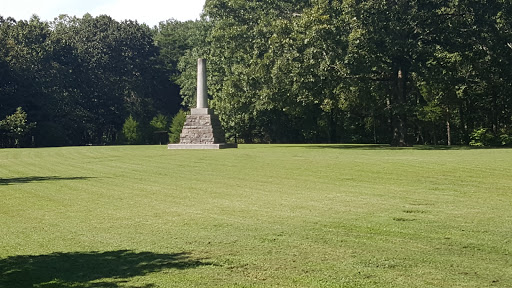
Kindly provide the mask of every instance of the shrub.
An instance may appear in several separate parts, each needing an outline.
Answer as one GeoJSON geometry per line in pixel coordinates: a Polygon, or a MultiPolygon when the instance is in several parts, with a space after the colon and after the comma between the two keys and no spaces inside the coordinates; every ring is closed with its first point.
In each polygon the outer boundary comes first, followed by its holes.
{"type": "Polygon", "coordinates": [[[165,115],[159,114],[158,115],[154,117],[150,123],[151,130],[152,136],[152,144],[163,144],[161,143],[167,142],[168,134],[167,136],[168,126],[168,119],[165,115]]]}
{"type": "Polygon", "coordinates": [[[173,117],[172,122],[170,127],[169,140],[170,143],[179,143],[180,139],[180,135],[182,131],[186,118],[186,113],[182,110],[181,110],[173,117]]]}
{"type": "Polygon", "coordinates": [[[141,138],[139,128],[139,123],[130,115],[125,121],[124,125],[122,130],[125,141],[128,144],[139,144],[141,138]]]}
{"type": "Polygon", "coordinates": [[[168,124],[168,120],[166,116],[161,114],[158,114],[158,115],[154,117],[150,123],[151,126],[154,131],[166,131],[167,129],[168,124]]]}
{"type": "Polygon", "coordinates": [[[0,121],[0,131],[4,133],[0,133],[0,145],[6,147],[21,147],[23,141],[31,130],[36,126],[36,123],[27,123],[27,115],[25,111],[20,107],[18,107],[14,114],[6,116],[4,120],[0,121]]]}
{"type": "Polygon", "coordinates": [[[503,129],[500,131],[499,140],[501,145],[504,146],[512,146],[512,129],[503,129]]]}
{"type": "Polygon", "coordinates": [[[495,134],[487,128],[481,128],[473,131],[471,135],[471,140],[470,145],[478,147],[499,146],[512,146],[512,130],[502,129],[495,134]]]}
{"type": "Polygon", "coordinates": [[[492,146],[494,142],[494,135],[490,132],[488,128],[479,128],[481,129],[476,129],[471,133],[471,137],[470,146],[482,147],[487,146],[492,146]]]}

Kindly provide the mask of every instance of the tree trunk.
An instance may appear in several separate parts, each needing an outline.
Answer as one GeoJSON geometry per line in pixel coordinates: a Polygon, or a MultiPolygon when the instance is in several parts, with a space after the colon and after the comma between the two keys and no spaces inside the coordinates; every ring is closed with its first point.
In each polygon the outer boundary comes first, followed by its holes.
{"type": "Polygon", "coordinates": [[[446,115],[446,120],[447,138],[447,145],[450,146],[451,146],[451,135],[450,118],[450,112],[448,108],[446,110],[447,114],[446,115]]]}
{"type": "Polygon", "coordinates": [[[434,146],[437,145],[437,140],[436,127],[435,122],[432,122],[432,130],[433,144],[434,146]]]}
{"type": "Polygon", "coordinates": [[[373,110],[372,109],[372,114],[373,130],[373,136],[374,144],[377,144],[377,140],[376,127],[376,123],[375,114],[373,110]]]}
{"type": "Polygon", "coordinates": [[[459,106],[459,115],[461,124],[460,125],[462,130],[463,136],[463,142],[467,145],[469,145],[470,139],[467,126],[463,101],[460,101],[459,106]]]}
{"type": "Polygon", "coordinates": [[[405,111],[406,99],[406,83],[408,75],[406,71],[399,67],[396,73],[396,77],[394,80],[392,92],[393,96],[392,115],[393,135],[393,139],[391,145],[401,147],[409,146],[406,140],[406,115],[405,111]]]}
{"type": "Polygon", "coordinates": [[[328,133],[328,144],[337,143],[336,122],[336,116],[333,108],[331,110],[328,114],[328,125],[327,129],[328,133]]]}

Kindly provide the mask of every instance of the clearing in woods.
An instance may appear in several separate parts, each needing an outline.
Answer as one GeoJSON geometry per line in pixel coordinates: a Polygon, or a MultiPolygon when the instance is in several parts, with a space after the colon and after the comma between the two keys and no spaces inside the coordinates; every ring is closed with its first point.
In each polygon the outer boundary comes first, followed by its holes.
{"type": "Polygon", "coordinates": [[[240,149],[220,150],[169,150],[163,146],[80,147],[0,150],[0,287],[352,287],[512,287],[512,150],[420,147],[399,149],[369,145],[240,145],[240,149]]]}

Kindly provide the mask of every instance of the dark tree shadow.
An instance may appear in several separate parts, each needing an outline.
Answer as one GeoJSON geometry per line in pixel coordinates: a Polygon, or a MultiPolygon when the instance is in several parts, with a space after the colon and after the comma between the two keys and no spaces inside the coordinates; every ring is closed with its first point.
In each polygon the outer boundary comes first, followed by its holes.
{"type": "MultiPolygon", "coordinates": [[[[46,255],[30,256],[16,256],[0,259],[0,287],[18,288],[39,287],[66,288],[70,287],[87,288],[97,287],[104,288],[126,287],[125,283],[131,278],[137,276],[142,276],[167,269],[187,269],[212,264],[191,257],[190,253],[159,254],[150,252],[137,252],[126,250],[104,252],[89,252],[55,253],[46,255]]],[[[143,286],[131,286],[142,288],[154,287],[153,283],[143,286]]]]}
{"type": "Polygon", "coordinates": [[[60,181],[65,180],[86,180],[94,178],[95,177],[70,177],[48,176],[30,176],[32,177],[28,177],[6,178],[0,178],[0,185],[1,185],[24,184],[34,182],[60,181]]]}
{"type": "Polygon", "coordinates": [[[444,150],[460,150],[473,149],[472,147],[466,146],[444,146],[440,145],[436,146],[430,145],[417,145],[409,147],[396,147],[384,144],[323,144],[317,145],[316,144],[305,146],[310,149],[347,149],[370,150],[402,150],[406,149],[413,150],[431,150],[435,151],[444,150]]]}
{"type": "Polygon", "coordinates": [[[391,149],[396,148],[389,145],[381,144],[316,144],[318,145],[313,144],[306,147],[313,149],[352,149],[373,150],[380,150],[391,149]]]}

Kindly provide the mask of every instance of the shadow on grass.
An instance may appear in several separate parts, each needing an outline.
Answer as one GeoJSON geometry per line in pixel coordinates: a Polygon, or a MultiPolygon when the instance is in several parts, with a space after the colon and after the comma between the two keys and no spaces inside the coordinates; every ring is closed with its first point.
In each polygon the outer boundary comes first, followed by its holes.
{"type": "Polygon", "coordinates": [[[401,150],[405,149],[414,150],[437,150],[435,151],[444,150],[460,150],[475,149],[468,146],[442,146],[420,145],[408,147],[396,147],[384,144],[312,144],[305,147],[312,149],[349,149],[372,150],[401,150]]]}
{"type": "Polygon", "coordinates": [[[34,182],[45,182],[49,181],[70,180],[86,180],[94,178],[95,177],[70,177],[48,176],[30,176],[32,177],[28,177],[6,178],[0,178],[0,185],[1,185],[24,184],[34,182]]]}
{"type": "Polygon", "coordinates": [[[142,276],[167,269],[186,269],[198,267],[204,265],[211,265],[200,260],[191,258],[189,253],[160,254],[149,252],[137,252],[126,250],[105,252],[90,252],[56,253],[46,255],[30,256],[16,256],[0,259],[0,287],[25,288],[31,287],[66,288],[70,287],[87,288],[97,287],[102,288],[131,287],[145,288],[154,287],[153,283],[142,286],[125,286],[131,277],[142,276]]]}

